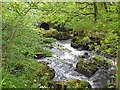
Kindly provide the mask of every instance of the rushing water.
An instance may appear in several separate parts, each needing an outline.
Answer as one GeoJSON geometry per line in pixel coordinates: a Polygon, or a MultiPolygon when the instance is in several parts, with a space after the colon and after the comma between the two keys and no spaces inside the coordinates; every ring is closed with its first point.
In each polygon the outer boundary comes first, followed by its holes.
{"type": "Polygon", "coordinates": [[[76,65],[80,60],[79,56],[82,54],[84,54],[86,52],[89,54],[89,57],[86,58],[86,60],[90,59],[92,57],[97,55],[93,53],[92,52],[84,51],[85,50],[80,51],[76,50],[77,49],[72,48],[70,44],[71,40],[65,40],[63,41],[59,41],[52,46],[54,46],[51,50],[53,54],[53,55],[54,56],[45,58],[37,60],[39,61],[43,61],[47,62],[49,67],[53,68],[55,71],[55,78],[54,76],[53,80],[58,81],[64,81],[76,79],[82,80],[86,80],[87,81],[91,84],[92,88],[103,88],[105,86],[106,82],[107,81],[109,77],[111,72],[112,72],[112,69],[110,68],[106,70],[101,69],[96,72],[93,76],[89,78],[82,74],[77,72],[76,69],[76,65]]]}

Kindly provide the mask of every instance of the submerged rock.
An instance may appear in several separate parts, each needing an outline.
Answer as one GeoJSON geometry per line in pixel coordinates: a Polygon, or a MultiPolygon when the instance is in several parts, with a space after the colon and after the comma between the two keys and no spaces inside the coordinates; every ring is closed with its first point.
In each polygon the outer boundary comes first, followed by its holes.
{"type": "Polygon", "coordinates": [[[48,88],[52,88],[61,89],[74,88],[78,88],[81,89],[79,88],[83,89],[87,88],[91,88],[90,82],[89,84],[87,81],[81,80],[71,80],[64,82],[56,81],[52,81],[48,82],[48,88]]]}
{"type": "Polygon", "coordinates": [[[103,59],[105,58],[98,56],[96,56],[94,57],[89,60],[81,60],[81,61],[77,63],[76,68],[76,69],[78,72],[83,74],[89,77],[92,77],[90,76],[94,75],[94,74],[99,68],[106,69],[107,69],[112,65],[108,64],[109,63],[105,60],[103,59]]]}

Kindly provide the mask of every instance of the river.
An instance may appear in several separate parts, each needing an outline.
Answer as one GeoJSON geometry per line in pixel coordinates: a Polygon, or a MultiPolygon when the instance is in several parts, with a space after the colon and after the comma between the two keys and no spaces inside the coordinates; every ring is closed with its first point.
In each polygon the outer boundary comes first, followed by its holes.
{"type": "Polygon", "coordinates": [[[113,69],[115,68],[104,69],[106,70],[100,69],[93,75],[93,76],[89,78],[82,74],[77,72],[76,69],[76,64],[81,60],[79,56],[85,53],[88,53],[88,57],[85,58],[85,60],[88,60],[93,57],[97,55],[98,54],[93,53],[89,51],[82,50],[80,51],[71,47],[71,40],[61,40],[63,41],[59,41],[53,44],[53,48],[51,48],[51,50],[53,54],[53,55],[54,56],[41,59],[38,59],[38,61],[42,61],[47,62],[49,67],[53,68],[55,71],[55,78],[54,76],[53,80],[58,81],[64,81],[77,79],[82,80],[88,81],[91,84],[92,88],[104,88],[106,84],[106,81],[110,78],[110,74],[114,71],[113,69]]]}

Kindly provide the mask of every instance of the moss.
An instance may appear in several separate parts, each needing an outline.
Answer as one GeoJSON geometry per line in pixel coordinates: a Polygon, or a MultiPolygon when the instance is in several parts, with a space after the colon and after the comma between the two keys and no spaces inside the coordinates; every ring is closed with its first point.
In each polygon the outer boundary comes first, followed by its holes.
{"type": "Polygon", "coordinates": [[[22,61],[14,62],[10,62],[4,65],[2,69],[4,72],[2,74],[2,78],[4,79],[3,84],[2,83],[3,88],[16,88],[14,87],[19,88],[31,88],[35,83],[36,85],[35,84],[34,88],[38,88],[39,84],[43,85],[47,85],[47,81],[52,79],[54,77],[55,73],[55,71],[51,68],[47,66],[47,65],[40,62],[39,64],[37,61],[33,60],[20,60],[22,61]]]}
{"type": "Polygon", "coordinates": [[[100,56],[96,56],[92,58],[91,59],[86,61],[87,60],[81,60],[78,64],[77,62],[76,68],[78,72],[83,74],[89,77],[90,77],[100,68],[98,67],[106,68],[106,69],[110,67],[112,65],[108,64],[110,63],[105,60],[104,59],[104,58],[100,56]]]}
{"type": "Polygon", "coordinates": [[[74,36],[79,36],[84,37],[85,35],[85,31],[80,29],[75,30],[73,32],[74,36]]]}
{"type": "Polygon", "coordinates": [[[50,37],[54,38],[58,40],[66,40],[70,38],[72,36],[67,32],[60,32],[55,29],[51,29],[47,31],[45,30],[41,30],[40,33],[41,34],[46,37],[50,37]]]}
{"type": "Polygon", "coordinates": [[[50,88],[54,87],[52,88],[57,88],[61,89],[64,88],[62,89],[69,88],[83,88],[81,89],[87,88],[91,88],[91,86],[87,81],[79,80],[69,80],[65,82],[57,81],[49,81],[48,84],[49,89],[50,88]]]}
{"type": "Polygon", "coordinates": [[[84,50],[88,50],[89,49],[88,44],[89,38],[87,37],[80,36],[76,36],[72,39],[71,44],[71,46],[75,48],[82,48],[84,50]]]}
{"type": "Polygon", "coordinates": [[[80,80],[71,80],[69,81],[68,81],[64,84],[66,84],[68,88],[90,88],[90,84],[88,82],[80,80]]]}
{"type": "Polygon", "coordinates": [[[76,67],[78,72],[83,74],[89,77],[95,73],[97,69],[97,65],[95,63],[93,64],[87,61],[83,60],[81,61],[78,63],[77,63],[76,67]]]}

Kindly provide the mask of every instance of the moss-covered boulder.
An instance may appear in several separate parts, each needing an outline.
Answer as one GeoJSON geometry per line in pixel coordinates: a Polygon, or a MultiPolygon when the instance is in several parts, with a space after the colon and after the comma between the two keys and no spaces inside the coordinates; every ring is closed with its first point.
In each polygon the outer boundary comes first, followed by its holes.
{"type": "Polygon", "coordinates": [[[79,88],[83,89],[87,88],[91,88],[90,82],[89,84],[87,81],[79,80],[69,80],[65,82],[56,81],[52,81],[48,82],[48,87],[51,88],[63,89],[70,88],[76,88],[81,89],[79,88]]]}
{"type": "Polygon", "coordinates": [[[91,88],[90,82],[89,84],[87,81],[79,80],[71,80],[69,81],[68,81],[64,84],[69,88],[91,88]]]}
{"type": "Polygon", "coordinates": [[[70,35],[68,32],[60,32],[56,33],[56,34],[54,38],[56,38],[58,40],[65,40],[70,39],[71,36],[70,35]]]}
{"type": "Polygon", "coordinates": [[[51,68],[48,66],[47,67],[48,73],[48,77],[51,79],[53,79],[55,75],[55,70],[51,68]]]}
{"type": "Polygon", "coordinates": [[[87,31],[85,30],[75,30],[73,33],[73,38],[71,42],[71,46],[75,48],[78,48],[82,50],[95,50],[96,46],[95,48],[95,45],[101,45],[100,40],[102,39],[96,36],[89,36],[87,31]]]}
{"type": "Polygon", "coordinates": [[[56,39],[59,40],[66,40],[71,38],[71,37],[70,33],[66,32],[61,32],[60,30],[60,32],[55,29],[51,29],[48,31],[44,30],[40,30],[40,32],[43,36],[47,37],[51,37],[56,39]]]}
{"type": "Polygon", "coordinates": [[[75,48],[81,48],[83,50],[89,50],[88,41],[89,43],[89,37],[76,36],[72,39],[71,44],[71,46],[75,48]]]}
{"type": "Polygon", "coordinates": [[[52,68],[48,66],[46,62],[39,62],[42,63],[46,68],[41,69],[46,72],[45,73],[48,77],[49,79],[53,79],[55,75],[55,70],[52,68]]]}
{"type": "Polygon", "coordinates": [[[78,72],[83,74],[89,77],[93,75],[97,70],[97,65],[95,63],[91,63],[87,61],[83,60],[81,60],[78,64],[77,62],[76,69],[78,72]]]}
{"type": "Polygon", "coordinates": [[[109,60],[104,60],[104,58],[100,56],[96,56],[94,57],[89,60],[81,60],[78,64],[77,62],[76,69],[78,72],[83,74],[89,77],[90,77],[100,68],[108,69],[111,65],[110,64],[108,61],[109,60]]]}
{"type": "Polygon", "coordinates": [[[73,34],[74,38],[75,36],[79,36],[84,37],[85,35],[85,30],[81,29],[77,29],[73,31],[73,34]]]}
{"type": "Polygon", "coordinates": [[[85,52],[85,53],[80,55],[79,57],[82,58],[87,58],[91,56],[87,53],[89,52],[85,52]]]}

